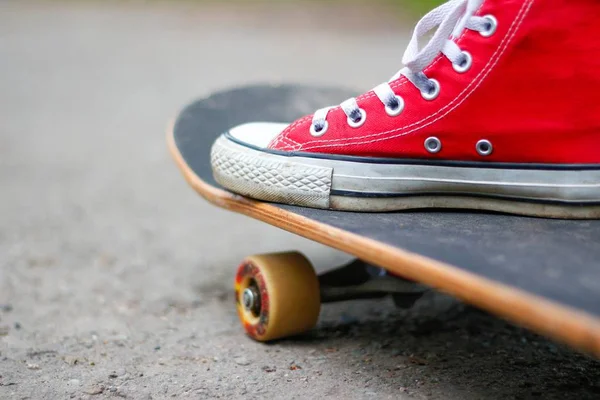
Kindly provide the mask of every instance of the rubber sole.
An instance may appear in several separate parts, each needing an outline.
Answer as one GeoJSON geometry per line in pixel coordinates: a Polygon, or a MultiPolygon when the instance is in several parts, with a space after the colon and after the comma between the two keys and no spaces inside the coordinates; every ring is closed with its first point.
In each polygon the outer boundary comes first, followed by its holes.
{"type": "Polygon", "coordinates": [[[279,155],[245,146],[235,142],[223,134],[214,144],[211,151],[211,160],[214,177],[219,184],[234,192],[260,200],[317,208],[357,211],[390,211],[426,208],[443,208],[485,210],[541,217],[579,219],[600,219],[600,165],[598,169],[514,168],[504,168],[467,167],[371,162],[359,162],[325,158],[279,155]]]}

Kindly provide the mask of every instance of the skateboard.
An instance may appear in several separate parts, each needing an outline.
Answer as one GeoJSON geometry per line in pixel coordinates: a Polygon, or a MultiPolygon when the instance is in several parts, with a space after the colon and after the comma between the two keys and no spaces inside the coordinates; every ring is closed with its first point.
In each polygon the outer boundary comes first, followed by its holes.
{"type": "Polygon", "coordinates": [[[379,213],[360,213],[315,209],[257,201],[224,190],[213,179],[210,163],[210,148],[217,136],[234,126],[249,121],[289,122],[329,104],[336,104],[354,93],[342,89],[290,86],[252,86],[221,92],[190,104],[179,114],[168,130],[167,139],[170,152],[186,180],[202,197],[217,206],[248,216],[356,256],[356,261],[318,276],[305,256],[296,252],[250,256],[241,262],[235,278],[236,306],[243,326],[249,336],[262,342],[294,335],[310,330],[316,325],[321,304],[334,301],[391,295],[399,307],[410,307],[427,290],[435,289],[450,294],[470,304],[585,352],[600,356],[600,220],[581,221],[555,220],[478,212],[427,210],[379,213]]]}

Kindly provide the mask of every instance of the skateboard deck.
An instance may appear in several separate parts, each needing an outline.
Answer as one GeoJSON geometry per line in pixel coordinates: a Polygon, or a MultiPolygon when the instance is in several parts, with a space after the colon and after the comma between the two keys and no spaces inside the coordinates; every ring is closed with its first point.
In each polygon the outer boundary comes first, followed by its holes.
{"type": "Polygon", "coordinates": [[[379,213],[360,213],[315,209],[255,201],[223,190],[213,179],[210,163],[210,148],[217,136],[236,125],[251,121],[290,122],[321,107],[338,103],[354,94],[345,90],[295,86],[253,86],[222,92],[190,104],[180,113],[169,130],[167,139],[170,151],[188,183],[204,198],[217,206],[246,215],[345,252],[397,275],[450,294],[466,302],[581,350],[600,356],[600,220],[577,221],[541,219],[480,212],[426,210],[379,213]]]}

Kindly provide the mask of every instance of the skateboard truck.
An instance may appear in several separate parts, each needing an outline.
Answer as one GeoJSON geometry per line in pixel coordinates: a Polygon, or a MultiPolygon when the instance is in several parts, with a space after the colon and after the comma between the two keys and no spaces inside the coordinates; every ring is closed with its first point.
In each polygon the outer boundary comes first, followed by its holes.
{"type": "Polygon", "coordinates": [[[396,304],[404,308],[404,304],[408,309],[427,290],[426,286],[417,283],[391,274],[384,269],[358,259],[319,276],[321,303],[328,303],[348,300],[381,298],[391,294],[396,304]],[[399,303],[395,300],[403,299],[412,301],[399,303]]]}
{"type": "Polygon", "coordinates": [[[361,260],[355,260],[341,267],[318,276],[307,258],[298,252],[288,252],[249,256],[239,266],[235,281],[237,310],[243,326],[249,336],[258,341],[268,341],[303,333],[313,328],[316,324],[322,303],[359,299],[380,298],[391,294],[396,305],[403,308],[410,308],[423,294],[427,287],[391,274],[381,268],[369,264],[361,260]]]}

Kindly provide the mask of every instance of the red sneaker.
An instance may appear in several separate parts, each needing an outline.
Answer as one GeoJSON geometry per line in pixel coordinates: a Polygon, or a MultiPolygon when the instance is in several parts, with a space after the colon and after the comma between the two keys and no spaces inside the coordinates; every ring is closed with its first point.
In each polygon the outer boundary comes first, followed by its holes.
{"type": "Polygon", "coordinates": [[[217,140],[212,150],[212,164],[216,181],[233,191],[264,200],[322,208],[368,211],[431,207],[482,209],[551,217],[600,218],[600,25],[596,18],[600,13],[600,2],[596,0],[452,0],[430,12],[419,22],[403,59],[405,67],[388,82],[357,98],[345,101],[340,106],[322,109],[291,124],[253,123],[236,127],[217,140]],[[419,50],[417,39],[433,28],[438,28],[427,45],[419,50]]]}

